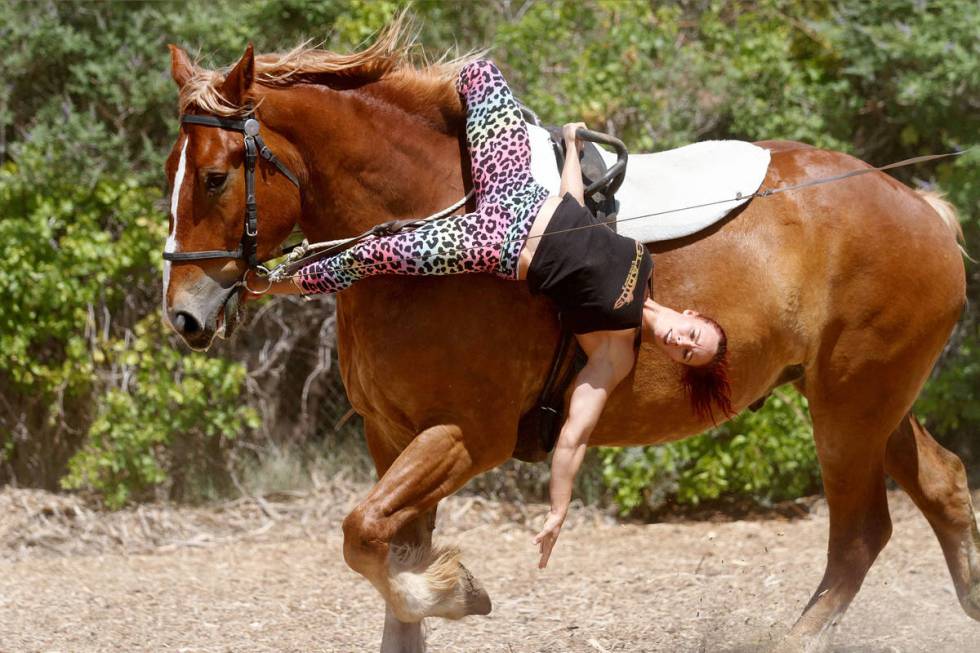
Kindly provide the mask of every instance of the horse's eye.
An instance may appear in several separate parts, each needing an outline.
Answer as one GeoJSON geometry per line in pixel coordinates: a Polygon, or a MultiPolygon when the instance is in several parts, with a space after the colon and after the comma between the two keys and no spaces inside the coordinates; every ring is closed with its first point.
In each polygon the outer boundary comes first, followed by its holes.
{"type": "Polygon", "coordinates": [[[205,185],[208,192],[211,193],[215,192],[223,186],[227,178],[227,174],[223,173],[208,173],[205,178],[205,185]]]}

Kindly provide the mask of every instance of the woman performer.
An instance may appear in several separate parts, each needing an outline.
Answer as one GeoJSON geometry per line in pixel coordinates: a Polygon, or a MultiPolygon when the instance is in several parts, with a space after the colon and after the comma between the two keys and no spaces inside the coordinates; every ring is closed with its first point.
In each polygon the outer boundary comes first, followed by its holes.
{"type": "Polygon", "coordinates": [[[710,416],[712,403],[730,414],[726,362],[726,335],[718,323],[691,310],[678,312],[654,302],[649,293],[653,263],[643,244],[618,235],[597,220],[585,206],[576,132],[582,123],[565,124],[563,134],[568,151],[561,177],[561,197],[553,197],[531,177],[529,136],[517,104],[497,67],[483,59],[463,66],[456,86],[467,109],[466,129],[477,208],[475,213],[429,221],[414,230],[363,241],[335,255],[307,264],[291,279],[274,284],[269,292],[279,294],[338,292],[362,278],[381,274],[428,275],[486,272],[510,280],[527,280],[532,293],[543,293],[556,303],[564,327],[572,330],[589,360],[575,379],[568,413],[553,455],[550,488],[551,508],[542,530],[533,538],[540,551],[539,568],[545,568],[568,510],[574,478],[582,462],[588,440],[609,395],[632,368],[641,336],[655,343],[668,357],[685,366],[684,380],[695,412],[710,416]]]}

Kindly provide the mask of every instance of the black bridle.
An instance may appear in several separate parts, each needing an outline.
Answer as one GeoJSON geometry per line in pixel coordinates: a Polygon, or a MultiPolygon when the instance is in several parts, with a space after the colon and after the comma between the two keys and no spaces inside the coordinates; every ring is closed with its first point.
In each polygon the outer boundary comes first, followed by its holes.
{"type": "Polygon", "coordinates": [[[265,271],[257,257],[257,207],[255,193],[255,169],[259,155],[273,165],[299,189],[300,183],[296,175],[279,160],[259,135],[260,125],[254,114],[251,113],[241,120],[220,117],[185,114],[181,116],[181,124],[191,124],[218,128],[242,133],[244,137],[245,159],[245,187],[246,201],[243,232],[239,247],[235,250],[207,250],[192,252],[163,252],[163,258],[168,261],[193,261],[224,258],[241,259],[248,263],[249,269],[261,272],[265,271]]]}

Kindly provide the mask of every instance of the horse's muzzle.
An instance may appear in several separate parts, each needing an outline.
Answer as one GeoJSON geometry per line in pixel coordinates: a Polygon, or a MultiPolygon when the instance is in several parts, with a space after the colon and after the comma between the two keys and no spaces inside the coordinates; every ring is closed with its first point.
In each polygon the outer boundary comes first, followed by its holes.
{"type": "Polygon", "coordinates": [[[201,299],[185,294],[175,301],[167,312],[167,322],[191,349],[198,351],[208,350],[216,335],[225,338],[230,336],[239,323],[240,301],[239,302],[240,289],[237,285],[222,291],[215,300],[201,299]]]}

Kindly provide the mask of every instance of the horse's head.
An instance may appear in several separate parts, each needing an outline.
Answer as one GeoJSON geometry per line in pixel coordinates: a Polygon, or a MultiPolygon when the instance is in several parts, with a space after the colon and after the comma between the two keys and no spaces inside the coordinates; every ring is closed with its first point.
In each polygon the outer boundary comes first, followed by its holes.
{"type": "Polygon", "coordinates": [[[265,281],[255,278],[254,265],[275,255],[300,218],[301,206],[299,184],[294,175],[302,162],[296,149],[264,120],[272,111],[255,111],[256,120],[246,121],[252,106],[259,103],[253,92],[255,62],[251,45],[232,70],[222,78],[218,73],[197,68],[183,50],[171,45],[172,75],[180,90],[183,119],[177,140],[166,162],[166,174],[171,188],[169,237],[166,244],[163,283],[163,319],[194,349],[207,349],[215,335],[229,336],[236,325],[245,283],[260,290],[265,281]],[[254,184],[254,217],[248,217],[249,176],[254,184]],[[253,149],[254,163],[250,164],[247,149],[253,149]],[[275,159],[267,159],[268,152],[274,153],[275,159]]]}

